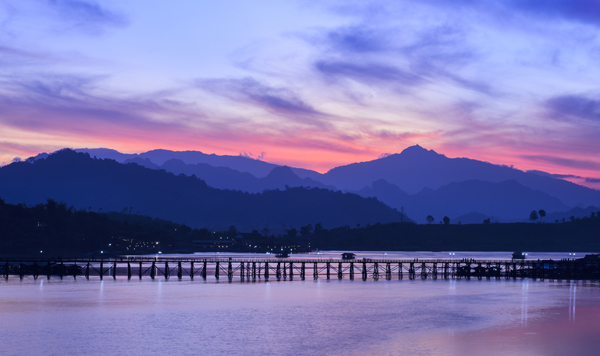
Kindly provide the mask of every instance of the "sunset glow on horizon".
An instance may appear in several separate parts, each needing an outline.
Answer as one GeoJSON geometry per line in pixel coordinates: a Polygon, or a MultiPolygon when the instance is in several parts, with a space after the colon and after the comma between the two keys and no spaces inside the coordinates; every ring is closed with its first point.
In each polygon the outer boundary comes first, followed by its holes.
{"type": "Polygon", "coordinates": [[[316,170],[323,173],[339,165],[372,160],[417,144],[450,157],[465,157],[527,170],[540,170],[592,188],[600,189],[600,43],[600,5],[592,0],[506,1],[495,2],[470,0],[380,1],[277,1],[177,2],[122,0],[6,0],[0,8],[0,165],[63,148],[110,148],[126,153],[140,153],[154,149],[193,150],[222,155],[244,155],[273,163],[316,170]]]}

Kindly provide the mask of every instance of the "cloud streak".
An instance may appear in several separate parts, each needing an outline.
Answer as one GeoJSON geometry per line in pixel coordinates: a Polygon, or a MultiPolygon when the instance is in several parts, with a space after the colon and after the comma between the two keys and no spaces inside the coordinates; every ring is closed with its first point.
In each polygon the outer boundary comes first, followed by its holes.
{"type": "Polygon", "coordinates": [[[598,162],[586,160],[572,159],[552,156],[536,155],[525,155],[521,157],[533,161],[540,161],[549,162],[557,165],[571,168],[591,170],[600,170],[600,163],[598,162]]]}
{"type": "Polygon", "coordinates": [[[403,70],[399,68],[383,64],[374,63],[358,64],[349,62],[335,61],[319,61],[315,63],[315,67],[319,72],[328,77],[336,77],[347,78],[370,84],[383,83],[392,83],[401,86],[414,86],[422,83],[423,79],[412,73],[403,70]]]}
{"type": "Polygon", "coordinates": [[[50,9],[55,11],[62,21],[75,28],[91,34],[98,34],[102,32],[105,27],[125,27],[130,23],[125,16],[116,12],[108,10],[95,1],[75,0],[41,0],[46,2],[50,9]]]}
{"type": "Polygon", "coordinates": [[[591,99],[585,96],[577,95],[565,95],[551,98],[546,102],[546,106],[551,110],[552,116],[557,119],[572,118],[576,118],[596,121],[600,122],[600,99],[591,99]]]}

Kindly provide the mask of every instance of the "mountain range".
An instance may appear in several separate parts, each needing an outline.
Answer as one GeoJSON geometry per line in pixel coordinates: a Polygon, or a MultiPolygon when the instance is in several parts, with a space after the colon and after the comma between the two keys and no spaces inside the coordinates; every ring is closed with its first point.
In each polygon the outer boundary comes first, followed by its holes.
{"type": "Polygon", "coordinates": [[[397,211],[374,198],[365,198],[355,194],[319,188],[287,187],[283,190],[267,190],[256,194],[240,191],[217,189],[209,186],[202,180],[194,176],[178,175],[161,170],[151,169],[135,164],[122,164],[110,159],[94,159],[88,154],[65,149],[40,159],[17,162],[0,168],[0,196],[8,203],[38,204],[46,202],[48,198],[64,202],[78,209],[87,209],[95,211],[117,211],[132,212],[172,221],[194,227],[205,227],[217,229],[226,229],[232,224],[242,231],[269,228],[272,232],[320,223],[326,228],[393,222],[407,219],[397,211]]]}
{"type": "Polygon", "coordinates": [[[179,152],[164,150],[155,150],[137,154],[125,154],[109,149],[80,149],[76,151],[89,153],[93,157],[114,159],[123,163],[133,163],[155,169],[162,169],[177,174],[193,175],[206,181],[209,186],[221,189],[239,190],[254,193],[269,189],[282,189],[286,186],[293,187],[312,187],[356,193],[364,197],[375,197],[393,208],[402,209],[415,221],[423,223],[427,215],[433,215],[437,222],[447,215],[455,222],[461,216],[479,214],[501,222],[527,221],[530,211],[542,209],[554,216],[569,217],[569,211],[574,208],[584,209],[590,206],[600,206],[600,191],[581,186],[540,172],[527,172],[512,168],[466,158],[450,158],[417,145],[408,148],[399,153],[375,160],[336,167],[323,174],[302,168],[286,167],[242,156],[222,156],[194,151],[179,152]]]}

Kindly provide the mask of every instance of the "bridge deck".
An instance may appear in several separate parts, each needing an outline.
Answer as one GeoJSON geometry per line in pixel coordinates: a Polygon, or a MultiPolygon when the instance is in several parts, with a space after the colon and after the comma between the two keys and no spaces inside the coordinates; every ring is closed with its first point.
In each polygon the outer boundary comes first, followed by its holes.
{"type": "Polygon", "coordinates": [[[210,275],[217,279],[222,276],[232,280],[236,275],[243,280],[268,279],[274,277],[278,279],[305,279],[307,274],[315,279],[322,277],[329,279],[359,278],[363,280],[384,278],[388,280],[395,278],[402,279],[406,277],[410,279],[445,278],[489,278],[577,279],[600,279],[600,259],[526,260],[424,259],[312,259],[248,257],[249,258],[197,257],[137,257],[94,259],[73,258],[56,260],[40,259],[10,259],[0,262],[0,275],[6,276],[17,275],[21,278],[28,275],[37,276],[71,276],[100,277],[98,278],[125,276],[129,279],[133,277],[168,278],[172,276],[192,278],[196,276],[206,279],[210,275]]]}

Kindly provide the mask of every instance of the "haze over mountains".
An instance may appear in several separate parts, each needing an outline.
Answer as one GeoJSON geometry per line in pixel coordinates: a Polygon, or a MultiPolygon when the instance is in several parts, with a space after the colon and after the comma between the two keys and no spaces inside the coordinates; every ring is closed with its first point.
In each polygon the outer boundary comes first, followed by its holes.
{"type": "Polygon", "coordinates": [[[71,150],[61,150],[42,159],[13,163],[0,169],[0,196],[10,203],[38,204],[46,202],[47,198],[65,202],[79,209],[83,208],[95,211],[127,211],[164,219],[194,227],[204,227],[226,229],[232,224],[242,231],[267,228],[274,232],[282,232],[286,229],[321,223],[326,228],[348,225],[384,223],[406,220],[399,212],[373,198],[364,198],[354,194],[317,188],[290,188],[283,190],[268,190],[258,194],[212,188],[199,178],[150,169],[134,164],[121,164],[113,160],[93,159],[88,154],[75,152],[71,150]]]}
{"type": "Polygon", "coordinates": [[[443,155],[416,145],[408,148],[400,153],[375,160],[337,167],[324,174],[305,169],[281,167],[270,163],[242,156],[221,156],[194,151],[176,152],[164,150],[155,150],[139,154],[124,154],[108,149],[79,149],[99,158],[110,158],[125,163],[134,163],[155,169],[162,169],[177,174],[194,175],[206,181],[208,185],[218,188],[257,192],[268,189],[303,186],[355,192],[365,197],[375,197],[393,208],[405,210],[408,216],[418,222],[423,223],[427,215],[433,215],[438,222],[445,215],[456,221],[461,217],[465,217],[463,222],[478,222],[467,217],[490,217],[500,222],[526,221],[531,210],[543,209],[553,216],[565,217],[582,212],[589,206],[600,206],[600,191],[592,189],[536,172],[526,172],[513,168],[465,158],[448,158],[443,155]],[[575,207],[581,210],[569,211],[575,207]]]}

